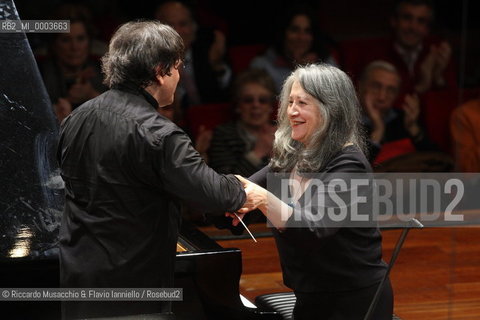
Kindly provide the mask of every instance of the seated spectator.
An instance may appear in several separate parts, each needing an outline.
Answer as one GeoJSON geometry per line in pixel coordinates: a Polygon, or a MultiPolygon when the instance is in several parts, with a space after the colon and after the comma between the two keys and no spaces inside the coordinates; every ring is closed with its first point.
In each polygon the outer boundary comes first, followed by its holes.
{"type": "Polygon", "coordinates": [[[249,67],[264,69],[268,72],[275,82],[277,95],[279,93],[284,81],[291,73],[294,69],[296,65],[309,63],[322,62],[337,65],[337,62],[333,52],[333,41],[325,35],[321,33],[316,16],[314,16],[315,10],[304,4],[300,4],[286,10],[284,16],[280,16],[280,18],[273,44],[269,47],[265,53],[254,58],[249,67]]]}
{"type": "MultiPolygon", "coordinates": [[[[195,142],[195,147],[214,170],[220,173],[229,173],[238,174],[248,177],[269,163],[276,127],[273,120],[273,112],[276,107],[275,86],[274,82],[266,71],[259,69],[247,69],[238,74],[233,82],[231,99],[236,115],[233,121],[217,126],[214,131],[204,130],[200,133],[195,142]]],[[[221,217],[217,218],[209,217],[193,208],[189,208],[184,214],[197,224],[206,225],[214,224],[219,229],[229,228],[230,220],[221,217]]],[[[258,211],[248,216],[248,223],[266,222],[264,215],[258,211]]],[[[233,234],[240,234],[239,229],[233,234]]]]}
{"type": "Polygon", "coordinates": [[[426,132],[419,120],[420,110],[419,99],[416,94],[406,95],[403,102],[401,109],[393,108],[393,104],[400,90],[401,80],[397,70],[393,65],[384,61],[378,60],[370,63],[365,69],[360,79],[359,86],[359,99],[364,111],[364,125],[368,136],[369,154],[369,158],[374,164],[384,144],[391,142],[403,140],[410,146],[407,150],[414,151],[430,151],[437,150],[436,146],[428,139],[426,132]]]}
{"type": "Polygon", "coordinates": [[[468,101],[453,111],[451,118],[451,130],[453,142],[456,171],[465,172],[480,172],[480,131],[479,127],[480,119],[480,98],[468,101]]]}
{"type": "Polygon", "coordinates": [[[447,68],[451,62],[451,47],[449,43],[445,41],[434,41],[427,38],[429,34],[434,15],[434,10],[432,2],[428,0],[402,0],[397,3],[395,15],[392,18],[392,25],[394,32],[395,39],[393,44],[392,61],[396,62],[401,71],[406,86],[408,78],[408,84],[413,87],[414,91],[418,93],[423,93],[431,89],[444,87],[448,84],[455,85],[455,78],[452,79],[451,70],[449,79],[446,74],[447,68]],[[395,61],[395,53],[400,60],[395,61]],[[446,83],[448,79],[451,83],[446,83]]]}
{"type": "MultiPolygon", "coordinates": [[[[276,128],[272,120],[272,115],[276,104],[274,83],[270,76],[263,70],[257,69],[249,69],[239,74],[236,78],[233,87],[232,103],[238,117],[233,121],[219,126],[214,130],[210,146],[208,150],[208,164],[219,173],[231,173],[249,176],[268,164],[276,128]]],[[[199,152],[204,153],[207,149],[203,148],[199,152]]]]}
{"type": "Polygon", "coordinates": [[[46,89],[52,102],[57,119],[61,121],[74,109],[84,102],[97,96],[107,89],[102,82],[103,78],[101,72],[99,61],[95,59],[91,56],[91,42],[93,37],[93,33],[90,14],[86,8],[80,5],[70,4],[64,4],[58,8],[54,15],[54,19],[61,20],[70,20],[70,33],[56,33],[52,34],[48,42],[48,57],[44,60],[40,61],[39,66],[46,89]]]}
{"type": "Polygon", "coordinates": [[[191,9],[184,2],[173,0],[167,0],[159,5],[154,13],[154,17],[162,22],[170,25],[177,31],[184,41],[185,47],[185,66],[181,73],[180,81],[177,88],[176,99],[183,110],[192,105],[208,103],[221,102],[228,100],[228,96],[227,91],[230,84],[232,72],[230,66],[226,63],[225,56],[226,49],[225,42],[225,35],[218,30],[199,27],[194,17],[191,9]]]}
{"type": "Polygon", "coordinates": [[[342,67],[354,77],[357,77],[368,63],[374,60],[385,60],[395,66],[402,81],[402,87],[394,107],[401,107],[406,94],[416,93],[420,95],[431,91],[457,87],[456,69],[452,60],[452,49],[448,42],[430,34],[434,18],[434,8],[431,0],[398,0],[391,18],[392,33],[391,37],[370,42],[364,46],[359,46],[359,50],[352,48],[343,48],[342,56],[353,55],[354,66],[349,64],[353,62],[342,62],[342,67]]]}

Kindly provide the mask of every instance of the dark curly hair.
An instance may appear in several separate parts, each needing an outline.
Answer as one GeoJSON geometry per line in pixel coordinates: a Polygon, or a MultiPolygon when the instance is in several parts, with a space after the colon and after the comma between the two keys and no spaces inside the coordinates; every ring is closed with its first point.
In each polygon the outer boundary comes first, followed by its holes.
{"type": "Polygon", "coordinates": [[[171,68],[183,60],[184,52],[184,45],[182,39],[174,29],[169,26],[153,20],[139,20],[128,22],[120,26],[111,39],[108,52],[102,58],[102,69],[105,76],[104,83],[111,88],[126,83],[132,83],[137,86],[144,88],[155,81],[157,74],[164,75],[168,74],[171,68]]]}

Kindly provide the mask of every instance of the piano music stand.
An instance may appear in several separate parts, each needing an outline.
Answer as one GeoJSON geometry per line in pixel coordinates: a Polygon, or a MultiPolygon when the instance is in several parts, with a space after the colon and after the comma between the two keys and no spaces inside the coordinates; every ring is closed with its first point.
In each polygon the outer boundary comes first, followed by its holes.
{"type": "Polygon", "coordinates": [[[402,232],[395,246],[394,251],[391,258],[384,276],[381,281],[373,299],[368,310],[366,316],[365,314],[364,320],[371,320],[372,316],[380,297],[380,295],[383,289],[384,284],[389,275],[392,268],[397,258],[410,229],[415,228],[421,229],[423,226],[417,219],[413,218],[408,221],[406,226],[404,227],[402,232]]]}

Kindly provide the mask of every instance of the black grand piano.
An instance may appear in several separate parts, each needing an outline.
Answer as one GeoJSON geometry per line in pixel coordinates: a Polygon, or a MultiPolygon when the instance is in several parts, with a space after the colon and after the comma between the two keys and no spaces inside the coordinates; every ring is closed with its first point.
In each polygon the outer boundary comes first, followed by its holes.
{"type": "MultiPolygon", "coordinates": [[[[177,255],[175,275],[175,287],[183,288],[183,301],[172,303],[177,320],[191,319],[200,320],[220,319],[245,320],[251,319],[278,320],[283,319],[278,313],[244,306],[239,293],[239,281],[242,270],[241,251],[235,248],[223,248],[191,224],[184,222],[178,244],[179,251],[177,255]]],[[[59,286],[59,265],[54,244],[48,246],[44,253],[35,252],[35,256],[15,257],[15,254],[28,253],[35,245],[43,245],[39,242],[42,236],[29,232],[26,226],[19,232],[7,254],[3,250],[0,262],[0,280],[1,288],[54,288],[59,286]]],[[[0,302],[0,308],[2,315],[8,315],[8,319],[47,319],[52,320],[61,319],[60,302],[39,302],[35,301],[21,302],[9,302],[0,302]]],[[[2,249],[5,247],[2,241],[2,249]]]]}
{"type": "MultiPolygon", "coordinates": [[[[0,288],[55,288],[59,286],[59,269],[57,239],[63,204],[63,188],[55,158],[55,149],[58,131],[58,126],[25,32],[0,33],[0,189],[0,288]]],[[[172,303],[178,319],[281,319],[275,312],[264,312],[256,308],[245,307],[241,300],[239,292],[239,281],[242,270],[241,250],[223,248],[192,225],[184,222],[179,239],[175,277],[175,286],[183,289],[183,301],[172,303]]],[[[60,302],[24,301],[20,302],[2,301],[0,305],[0,317],[11,319],[61,319],[60,302]]],[[[20,20],[13,1],[1,1],[0,6],[0,23],[6,20],[20,20]]]]}

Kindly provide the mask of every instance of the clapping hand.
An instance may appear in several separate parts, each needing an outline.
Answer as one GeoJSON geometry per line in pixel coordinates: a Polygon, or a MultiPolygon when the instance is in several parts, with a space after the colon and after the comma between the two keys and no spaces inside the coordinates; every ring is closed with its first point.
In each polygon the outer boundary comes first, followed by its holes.
{"type": "Polygon", "coordinates": [[[379,109],[375,107],[374,102],[374,96],[370,93],[366,92],[364,98],[364,102],[363,100],[365,110],[372,123],[372,131],[370,135],[370,139],[375,143],[380,143],[383,139],[384,134],[385,130],[385,125],[383,120],[382,115],[379,109]]]}
{"type": "Polygon", "coordinates": [[[225,35],[221,31],[215,30],[214,33],[214,40],[210,48],[209,53],[209,60],[212,67],[215,71],[219,71],[224,68],[224,57],[226,50],[226,42],[225,35]]]}
{"type": "Polygon", "coordinates": [[[433,75],[433,80],[436,86],[441,86],[445,85],[445,81],[443,75],[444,72],[447,67],[449,62],[451,58],[451,54],[452,50],[450,44],[447,42],[442,42],[437,46],[432,48],[435,52],[436,64],[433,75]]]}
{"type": "Polygon", "coordinates": [[[431,89],[433,85],[439,86],[443,86],[445,82],[443,74],[450,60],[451,56],[451,46],[447,42],[443,42],[437,45],[432,45],[429,52],[427,56],[420,67],[420,79],[415,88],[418,93],[423,93],[431,89]]]}
{"type": "Polygon", "coordinates": [[[420,104],[418,96],[415,94],[405,96],[405,99],[403,105],[403,109],[405,113],[404,116],[404,123],[405,129],[412,135],[410,136],[415,136],[419,133],[420,129],[418,125],[418,120],[420,112],[420,104]]]}

